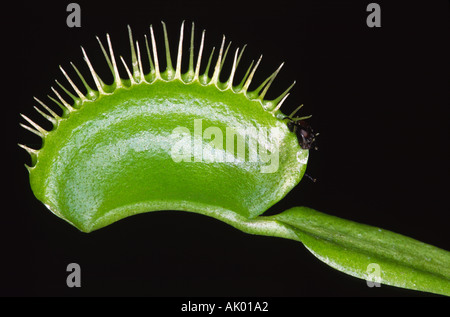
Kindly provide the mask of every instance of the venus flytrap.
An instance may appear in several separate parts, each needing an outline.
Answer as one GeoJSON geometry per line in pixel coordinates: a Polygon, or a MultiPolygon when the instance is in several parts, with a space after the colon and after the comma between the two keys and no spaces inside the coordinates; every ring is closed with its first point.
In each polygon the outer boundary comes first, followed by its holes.
{"type": "Polygon", "coordinates": [[[83,55],[95,85],[92,89],[75,65],[70,64],[84,87],[84,93],[64,69],[60,68],[73,92],[56,82],[67,96],[54,88],[50,99],[64,111],[61,117],[41,100],[34,98],[45,109],[34,108],[54,126],[49,132],[22,114],[28,125],[20,124],[43,139],[43,144],[40,150],[21,145],[31,156],[31,165],[27,167],[33,193],[51,211],[83,232],[91,232],[134,214],[159,210],[180,210],[199,213],[221,220],[247,233],[281,237],[300,241],[318,258],[334,268],[356,277],[366,279],[368,264],[377,263],[381,269],[380,283],[441,294],[450,295],[450,253],[391,232],[326,215],[305,207],[297,207],[273,216],[261,216],[267,209],[280,200],[300,181],[306,169],[308,154],[316,136],[303,117],[294,116],[301,107],[287,117],[280,110],[293,85],[274,100],[265,99],[266,93],[279,72],[282,65],[254,90],[248,90],[261,60],[252,63],[240,81],[235,75],[245,48],[234,51],[230,75],[224,83],[219,80],[230,45],[225,47],[225,36],[213,63],[214,48],[209,56],[205,70],[201,73],[204,62],[204,30],[195,62],[194,25],[191,32],[188,70],[182,74],[184,22],[181,27],[175,69],[172,64],[166,27],[163,22],[167,69],[161,71],[153,27],[150,27],[150,42],[145,36],[145,46],[134,40],[130,28],[131,68],[121,56],[115,57],[111,39],[107,34],[107,48],[97,39],[114,78],[112,85],[105,84],[96,72],[85,50],[83,55]],[[118,59],[124,68],[128,78],[120,78],[118,59]]]}

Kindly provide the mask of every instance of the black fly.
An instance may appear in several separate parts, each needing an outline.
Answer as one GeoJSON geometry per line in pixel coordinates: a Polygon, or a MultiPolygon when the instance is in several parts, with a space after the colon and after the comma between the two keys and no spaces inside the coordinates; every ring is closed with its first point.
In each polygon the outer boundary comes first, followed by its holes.
{"type": "MultiPolygon", "coordinates": [[[[293,117],[296,113],[303,105],[302,105],[295,110],[287,117],[282,119],[288,119],[287,126],[290,131],[295,133],[297,137],[300,148],[308,150],[312,148],[316,137],[319,133],[315,133],[310,125],[306,120],[312,116],[298,117],[293,117]]],[[[316,182],[316,179],[312,177],[305,173],[304,175],[308,177],[311,181],[316,182]]],[[[314,146],[314,149],[317,150],[317,146],[314,146]]]]}
{"type": "MultiPolygon", "coordinates": [[[[285,119],[289,119],[287,125],[290,131],[296,133],[299,144],[302,149],[306,149],[308,150],[312,148],[315,141],[315,137],[319,134],[315,134],[311,126],[306,120],[312,116],[300,117],[293,117],[295,114],[303,105],[302,105],[294,111],[290,116],[283,118],[285,119]]],[[[317,150],[317,145],[313,148],[317,150]]]]}
{"type": "MultiPolygon", "coordinates": [[[[314,134],[312,127],[305,120],[301,120],[295,121],[293,119],[286,117],[287,118],[291,120],[287,124],[288,127],[291,132],[295,132],[300,146],[303,149],[311,149],[315,140],[316,134],[314,134]]],[[[317,150],[317,147],[313,148],[317,150]]]]}

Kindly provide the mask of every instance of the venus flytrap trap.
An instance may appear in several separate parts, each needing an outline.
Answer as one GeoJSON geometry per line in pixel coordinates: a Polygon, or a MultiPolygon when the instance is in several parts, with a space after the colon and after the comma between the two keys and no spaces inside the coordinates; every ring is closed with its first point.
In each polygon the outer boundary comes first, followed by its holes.
{"type": "Polygon", "coordinates": [[[272,101],[264,98],[283,64],[254,90],[249,89],[262,58],[252,63],[240,80],[235,76],[246,46],[233,52],[231,73],[224,83],[219,79],[230,45],[225,47],[225,36],[214,60],[215,49],[204,59],[204,30],[196,55],[194,44],[194,23],[191,31],[188,70],[182,74],[184,22],[181,27],[175,69],[172,64],[167,31],[163,22],[166,69],[160,67],[153,27],[150,25],[150,42],[145,35],[144,46],[134,39],[128,27],[131,55],[131,68],[122,57],[116,58],[109,34],[106,48],[97,36],[98,43],[115,81],[107,86],[96,72],[85,50],[81,50],[96,88],[91,87],[75,65],[70,64],[85,89],[80,88],[64,69],[59,67],[73,91],[56,82],[62,92],[52,88],[54,95],[48,98],[63,110],[60,116],[45,103],[35,98],[45,111],[34,108],[54,126],[49,132],[22,114],[29,125],[20,123],[26,129],[40,136],[44,142],[40,150],[21,145],[31,156],[31,165],[27,167],[33,193],[51,211],[83,232],[97,230],[130,215],[157,210],[179,210],[200,213],[223,221],[246,233],[280,237],[300,241],[318,258],[334,268],[358,278],[368,279],[368,266],[375,263],[381,268],[380,283],[440,294],[450,295],[450,253],[446,251],[388,231],[327,215],[305,207],[296,207],[274,216],[261,216],[265,211],[285,196],[303,177],[307,164],[309,150],[313,145],[316,136],[304,117],[296,116],[298,109],[287,117],[280,109],[293,85],[272,101]],[[120,77],[118,59],[127,74],[126,79],[120,77]]]}

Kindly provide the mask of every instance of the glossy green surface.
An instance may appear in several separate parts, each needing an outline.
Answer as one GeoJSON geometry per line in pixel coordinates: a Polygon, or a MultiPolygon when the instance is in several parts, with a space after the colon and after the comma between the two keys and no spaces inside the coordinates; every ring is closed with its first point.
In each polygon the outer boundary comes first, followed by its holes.
{"type": "Polygon", "coordinates": [[[288,130],[285,123],[263,109],[259,101],[251,101],[241,94],[218,90],[214,85],[204,86],[197,82],[187,85],[180,81],[165,82],[161,81],[150,84],[145,83],[135,86],[116,90],[114,94],[102,96],[94,102],[85,103],[67,119],[62,119],[57,128],[46,136],[43,148],[39,151],[37,164],[29,171],[33,192],[49,209],[81,230],[87,232],[100,228],[129,215],[156,210],[196,210],[208,207],[218,207],[233,211],[245,217],[252,218],[262,213],[279,200],[299,182],[305,170],[308,152],[300,148],[295,135],[288,130]],[[259,131],[267,131],[267,148],[279,149],[278,158],[274,156],[272,161],[264,162],[260,159],[252,163],[249,156],[251,139],[258,141],[259,131]],[[223,132],[223,162],[206,155],[208,146],[217,136],[207,137],[205,133],[212,126],[223,132]],[[245,157],[240,157],[237,152],[237,140],[227,152],[227,138],[232,126],[237,134],[246,140],[245,157]],[[191,150],[190,161],[175,162],[171,155],[173,148],[181,145],[188,145],[191,150]],[[191,131],[187,137],[173,132],[176,127],[183,127],[191,131]]]}

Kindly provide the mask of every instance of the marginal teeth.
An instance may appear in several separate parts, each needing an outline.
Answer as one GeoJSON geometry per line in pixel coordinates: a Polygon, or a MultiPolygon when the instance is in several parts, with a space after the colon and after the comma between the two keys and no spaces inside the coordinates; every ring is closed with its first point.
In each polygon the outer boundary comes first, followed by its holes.
{"type": "Polygon", "coordinates": [[[237,49],[236,50],[233,62],[233,64],[230,76],[227,82],[226,90],[227,89],[231,89],[232,87],[234,77],[236,69],[237,63],[237,57],[239,52],[239,48],[237,49]]]}
{"type": "Polygon", "coordinates": [[[195,27],[194,26],[194,22],[192,22],[191,32],[190,47],[189,52],[190,50],[189,61],[189,68],[188,72],[190,76],[191,75],[194,73],[194,36],[195,32],[194,31],[195,27]]]}
{"type": "Polygon", "coordinates": [[[264,99],[264,97],[266,94],[272,83],[277,76],[282,67],[283,67],[284,63],[282,63],[276,71],[269,77],[270,79],[268,83],[265,87],[261,94],[260,93],[259,99],[262,100],[264,99]]]}
{"type": "Polygon", "coordinates": [[[153,72],[155,72],[155,66],[154,66],[150,51],[147,37],[148,36],[144,35],[146,47],[148,58],[149,58],[150,70],[151,74],[153,72]]]}
{"type": "Polygon", "coordinates": [[[114,70],[112,65],[111,60],[108,55],[101,41],[97,35],[96,38],[98,42],[103,54],[111,72],[114,76],[114,70]]]}
{"type": "Polygon", "coordinates": [[[175,78],[180,79],[181,79],[181,71],[182,53],[183,36],[184,30],[184,22],[183,20],[181,27],[179,41],[178,49],[177,60],[175,75],[175,78]]]}
{"type": "Polygon", "coordinates": [[[55,126],[57,123],[57,121],[52,117],[46,114],[38,108],[35,106],[34,105],[34,109],[45,118],[49,121],[55,126]]]}
{"type": "Polygon", "coordinates": [[[127,65],[122,56],[120,56],[120,58],[125,68],[130,80],[132,85],[135,85],[136,83],[127,65]]]}
{"type": "Polygon", "coordinates": [[[79,77],[85,87],[85,88],[87,91],[87,95],[92,96],[94,93],[91,87],[89,86],[84,78],[75,65],[71,62],[70,63],[79,77]]]}
{"type": "Polygon", "coordinates": [[[77,95],[81,100],[82,102],[87,101],[86,97],[84,96],[78,88],[73,82],[61,66],[59,66],[60,69],[63,74],[67,80],[69,82],[71,86],[75,91],[77,95]]]}
{"type": "Polygon", "coordinates": [[[31,156],[36,155],[37,155],[38,151],[34,149],[32,149],[22,144],[18,144],[18,146],[22,148],[28,152],[31,156]]]}
{"type": "Polygon", "coordinates": [[[51,89],[64,106],[69,112],[73,112],[75,109],[63,99],[57,91],[52,87],[51,88],[51,89]]]}
{"type": "Polygon", "coordinates": [[[222,57],[225,41],[225,36],[223,36],[221,47],[220,46],[219,54],[215,68],[212,79],[210,80],[214,83],[217,83],[218,81],[221,69],[222,61],[222,57]]]}
{"type": "Polygon", "coordinates": [[[44,129],[37,124],[26,116],[22,114],[20,114],[22,117],[23,118],[34,127],[34,129],[26,125],[22,124],[20,124],[22,127],[36,134],[42,138],[46,136],[44,135],[47,135],[48,131],[44,129]]]}
{"type": "MultiPolygon", "coordinates": [[[[134,43],[132,33],[131,28],[128,24],[127,28],[128,27],[129,38],[131,53],[132,60],[133,74],[134,78],[138,78],[142,77],[140,75],[141,73],[138,66],[138,62],[137,60],[135,48],[133,44],[134,43]]],[[[139,53],[139,48],[137,48],[137,49],[139,53]]]]}
{"type": "MultiPolygon", "coordinates": [[[[278,111],[289,95],[290,90],[295,82],[276,99],[269,101],[264,101],[266,94],[279,72],[283,64],[255,90],[250,92],[248,90],[262,59],[262,54],[255,64],[251,62],[250,66],[238,85],[233,85],[237,69],[247,45],[244,45],[242,49],[237,48],[234,55],[232,68],[229,76],[225,83],[220,83],[220,75],[231,45],[231,41],[225,46],[225,36],[223,36],[218,55],[215,62],[213,74],[209,78],[209,73],[215,50],[213,46],[204,72],[200,74],[205,43],[205,29],[202,33],[197,57],[194,69],[194,34],[195,28],[192,22],[189,52],[189,68],[186,74],[181,74],[184,32],[184,20],[180,29],[175,71],[173,70],[166,24],[162,22],[166,60],[166,69],[162,76],[159,62],[156,41],[152,25],[150,25],[151,49],[146,35],[144,35],[147,55],[150,68],[150,73],[145,76],[141,56],[139,41],[134,41],[131,26],[127,26],[128,30],[131,54],[131,70],[121,55],[120,58],[132,85],[143,83],[150,83],[159,79],[169,80],[178,79],[186,83],[197,81],[204,85],[214,84],[222,89],[231,90],[236,93],[241,93],[248,98],[253,97],[252,100],[260,100],[266,110],[274,114],[278,111]]],[[[56,80],[57,85],[73,99],[77,106],[86,102],[97,99],[99,95],[107,94],[106,90],[111,93],[100,77],[95,71],[83,47],[81,47],[83,56],[95,84],[96,90],[92,89],[74,64],[70,62],[86,90],[85,95],[78,87],[63,68],[59,66],[60,70],[75,93],[72,93],[56,80]]],[[[108,46],[107,51],[98,37],[96,37],[108,65],[114,78],[114,90],[123,87],[124,83],[120,76],[109,34],[106,37],[108,46]]],[[[41,101],[35,98],[44,108],[48,112],[46,113],[36,107],[35,108],[40,114],[56,126],[61,117],[59,116],[41,101]]],[[[56,94],[56,99],[50,96],[48,97],[62,108],[64,113],[77,111],[72,105],[63,99],[59,93],[52,87],[52,91],[56,94]]],[[[20,124],[26,129],[41,136],[48,132],[29,121],[32,127],[20,124]]],[[[299,110],[292,112],[291,117],[299,110]]]]}
{"type": "Polygon", "coordinates": [[[136,41],[136,45],[138,57],[139,74],[139,78],[140,82],[145,82],[145,80],[141,58],[140,50],[138,41],[136,41]]]}
{"type": "Polygon", "coordinates": [[[246,82],[254,63],[254,61],[253,59],[250,65],[240,83],[237,87],[237,91],[241,92],[245,83],[246,82]]]}
{"type": "Polygon", "coordinates": [[[295,114],[303,107],[303,104],[301,105],[292,112],[288,117],[292,119],[295,114]]]}
{"type": "Polygon", "coordinates": [[[250,74],[245,83],[243,88],[243,92],[246,94],[251,82],[256,71],[262,59],[263,55],[261,55],[253,69],[250,74]]]}
{"type": "Polygon", "coordinates": [[[202,35],[199,51],[197,61],[194,77],[194,80],[198,80],[199,78],[200,67],[201,63],[202,55],[203,51],[205,34],[205,30],[203,30],[202,35]]]}
{"type": "Polygon", "coordinates": [[[45,104],[42,101],[35,97],[33,97],[40,105],[41,103],[41,106],[51,114],[56,120],[60,119],[60,117],[45,104]]]}
{"type": "Polygon", "coordinates": [[[215,48],[216,47],[213,47],[208,61],[207,66],[202,76],[201,74],[200,80],[202,84],[208,84],[208,76],[211,63],[214,54],[215,48]]]}
{"type": "MultiPolygon", "coordinates": [[[[281,95],[272,101],[274,104],[278,105],[281,101],[286,96],[296,83],[296,81],[294,81],[281,95]]],[[[278,106],[276,107],[280,108],[278,106]]]]}
{"type": "Polygon", "coordinates": [[[20,126],[25,129],[37,135],[42,138],[44,137],[44,135],[38,131],[24,124],[20,123],[20,126]]]}
{"type": "Polygon", "coordinates": [[[98,91],[99,91],[100,94],[105,94],[105,93],[102,87],[99,76],[98,76],[93,68],[91,63],[83,47],[81,47],[83,55],[84,55],[85,62],[86,62],[88,66],[95,83],[98,91]]]}
{"type": "Polygon", "coordinates": [[[270,112],[274,114],[275,112],[279,110],[282,105],[289,95],[289,93],[287,93],[276,106],[276,107],[270,112]]]}
{"type": "Polygon", "coordinates": [[[158,57],[156,43],[153,30],[153,27],[150,25],[151,40],[152,42],[153,55],[155,62],[155,70],[156,78],[154,79],[161,79],[158,57]]]}
{"type": "MultiPolygon", "coordinates": [[[[227,46],[227,48],[226,48],[224,53],[223,56],[220,66],[220,70],[222,70],[224,64],[229,50],[231,46],[232,42],[230,41],[227,46]]],[[[225,35],[224,38],[225,40],[225,35]]],[[[220,78],[220,73],[219,76],[220,78]]]]}
{"type": "Polygon", "coordinates": [[[245,44],[242,49],[237,60],[236,67],[238,66],[242,56],[247,46],[247,44],[245,44]]]}
{"type": "Polygon", "coordinates": [[[166,73],[168,74],[169,80],[173,78],[171,78],[171,73],[173,72],[172,59],[171,61],[170,49],[169,44],[168,35],[165,23],[162,21],[161,21],[163,28],[164,38],[166,57],[166,73]]]}
{"type": "Polygon", "coordinates": [[[114,77],[114,81],[117,89],[123,87],[119,72],[118,71],[117,65],[114,54],[110,38],[109,34],[107,34],[107,39],[110,55],[113,67],[114,73],[113,72],[114,77]]]}
{"type": "Polygon", "coordinates": [[[60,83],[56,80],[55,79],[55,83],[70,97],[71,97],[71,99],[75,102],[79,101],[78,100],[78,98],[76,97],[67,89],[60,83]]]}

